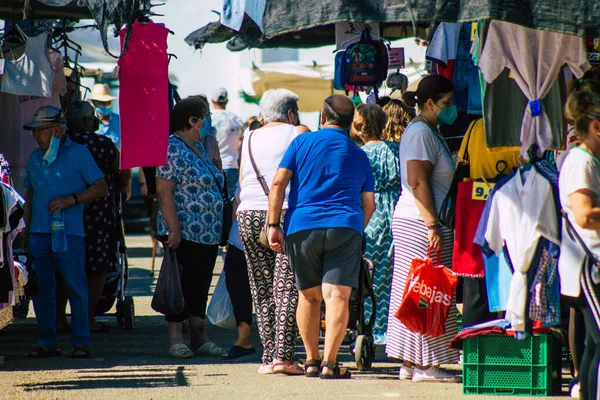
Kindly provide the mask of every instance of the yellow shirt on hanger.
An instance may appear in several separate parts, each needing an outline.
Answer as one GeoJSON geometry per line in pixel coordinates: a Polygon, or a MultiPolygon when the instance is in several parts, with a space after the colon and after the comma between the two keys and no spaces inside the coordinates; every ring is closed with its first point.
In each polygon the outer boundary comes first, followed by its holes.
{"type": "Polygon", "coordinates": [[[518,147],[514,150],[500,151],[488,151],[486,144],[486,138],[483,119],[479,119],[472,122],[463,139],[461,145],[458,155],[461,159],[465,159],[465,151],[468,142],[467,156],[470,164],[470,179],[479,179],[481,178],[491,179],[502,173],[507,174],[514,168],[522,164],[518,147]]]}

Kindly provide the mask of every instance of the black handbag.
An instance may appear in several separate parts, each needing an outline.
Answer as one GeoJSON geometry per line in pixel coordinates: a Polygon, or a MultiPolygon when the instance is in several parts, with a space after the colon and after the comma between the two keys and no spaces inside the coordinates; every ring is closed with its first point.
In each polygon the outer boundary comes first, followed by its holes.
{"type": "MultiPolygon", "coordinates": [[[[214,175],[209,168],[209,173],[212,175],[222,197],[223,201],[222,231],[221,236],[220,246],[226,246],[228,243],[229,234],[232,226],[233,220],[233,205],[228,195],[226,187],[222,186],[219,182],[218,178],[214,175]]],[[[177,138],[181,141],[196,154],[197,154],[185,141],[178,137],[177,138]]]]}
{"type": "Polygon", "coordinates": [[[472,132],[475,125],[473,121],[467,132],[467,140],[464,153],[463,158],[459,160],[448,192],[441,205],[438,217],[440,224],[450,229],[454,229],[455,221],[456,203],[459,183],[470,178],[470,167],[468,157],[468,147],[472,132]]]}

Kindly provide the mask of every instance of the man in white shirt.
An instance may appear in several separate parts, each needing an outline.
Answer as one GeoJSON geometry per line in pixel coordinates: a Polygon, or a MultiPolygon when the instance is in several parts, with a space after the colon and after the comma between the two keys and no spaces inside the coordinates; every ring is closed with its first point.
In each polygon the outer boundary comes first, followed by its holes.
{"type": "Polygon", "coordinates": [[[228,99],[228,94],[225,88],[219,88],[213,92],[211,99],[213,104],[212,120],[212,124],[216,129],[216,138],[218,142],[222,163],[222,167],[226,177],[228,194],[232,197],[239,178],[239,166],[238,162],[240,151],[240,146],[243,135],[244,123],[238,116],[231,112],[226,110],[228,99]]]}

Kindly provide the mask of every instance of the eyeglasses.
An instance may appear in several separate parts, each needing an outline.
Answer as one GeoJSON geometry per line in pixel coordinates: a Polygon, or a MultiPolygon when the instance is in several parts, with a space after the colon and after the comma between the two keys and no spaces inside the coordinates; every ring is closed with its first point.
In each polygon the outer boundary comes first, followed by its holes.
{"type": "Polygon", "coordinates": [[[37,128],[30,131],[31,136],[34,137],[38,134],[40,134],[45,131],[52,129],[54,129],[54,126],[47,126],[49,127],[37,128]]]}

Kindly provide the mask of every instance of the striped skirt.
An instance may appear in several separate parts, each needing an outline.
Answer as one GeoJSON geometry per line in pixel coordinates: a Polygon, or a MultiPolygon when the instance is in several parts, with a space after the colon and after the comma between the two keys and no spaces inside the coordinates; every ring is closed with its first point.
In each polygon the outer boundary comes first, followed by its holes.
{"type": "MultiPolygon", "coordinates": [[[[394,217],[392,225],[392,229],[395,251],[388,324],[386,353],[390,357],[399,359],[422,366],[434,366],[442,364],[454,364],[458,362],[458,350],[448,348],[450,341],[457,333],[457,324],[455,304],[455,297],[453,297],[453,306],[450,311],[446,323],[446,333],[440,337],[424,336],[407,329],[394,315],[400,305],[412,260],[416,258],[426,258],[428,246],[428,231],[423,221],[394,217]]],[[[441,263],[451,269],[453,238],[453,231],[443,227],[445,248],[441,256],[441,263]]]]}

